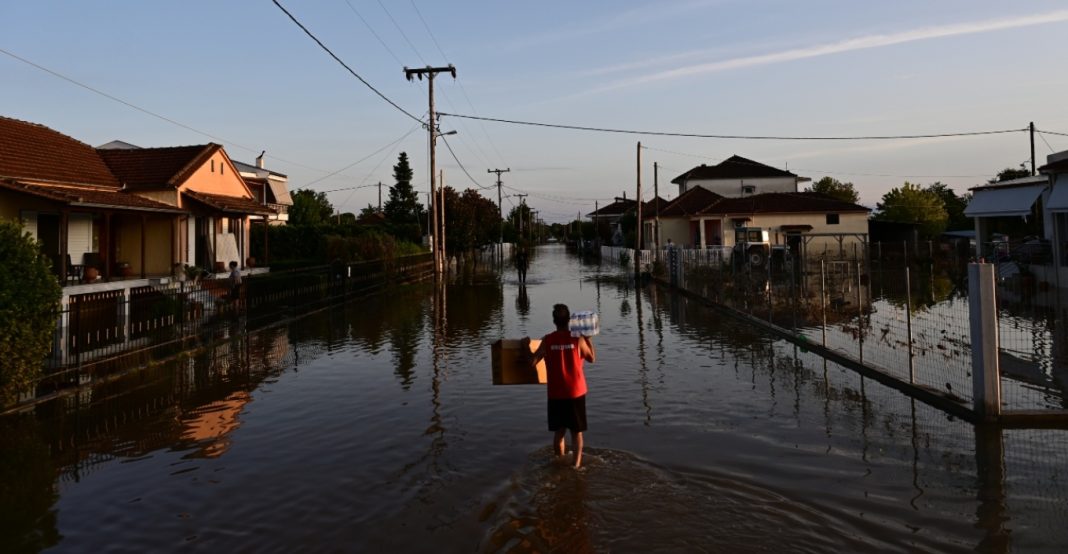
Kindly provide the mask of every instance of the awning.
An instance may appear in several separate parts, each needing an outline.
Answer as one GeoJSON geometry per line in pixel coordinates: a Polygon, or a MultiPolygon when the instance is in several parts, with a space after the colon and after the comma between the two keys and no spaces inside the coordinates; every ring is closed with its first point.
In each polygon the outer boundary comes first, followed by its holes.
{"type": "Polygon", "coordinates": [[[1032,207],[1047,185],[1043,183],[1023,186],[979,188],[973,189],[973,197],[964,212],[965,217],[1001,217],[1026,216],[1031,214],[1032,207]]]}
{"type": "Polygon", "coordinates": [[[293,201],[289,193],[285,184],[268,179],[267,182],[269,188],[274,197],[275,203],[277,204],[290,206],[293,205],[293,201]]]}
{"type": "Polygon", "coordinates": [[[1068,176],[1057,176],[1053,186],[1052,191],[1047,201],[1046,206],[1047,210],[1054,212],[1068,212],[1068,176]]]}

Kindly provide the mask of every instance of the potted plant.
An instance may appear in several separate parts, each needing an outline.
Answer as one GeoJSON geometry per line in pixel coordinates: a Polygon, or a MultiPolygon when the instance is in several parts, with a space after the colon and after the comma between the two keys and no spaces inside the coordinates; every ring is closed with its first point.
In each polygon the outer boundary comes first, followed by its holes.
{"type": "Polygon", "coordinates": [[[127,262],[121,261],[116,263],[117,269],[117,273],[124,278],[128,278],[133,275],[133,271],[131,265],[127,262]]]}

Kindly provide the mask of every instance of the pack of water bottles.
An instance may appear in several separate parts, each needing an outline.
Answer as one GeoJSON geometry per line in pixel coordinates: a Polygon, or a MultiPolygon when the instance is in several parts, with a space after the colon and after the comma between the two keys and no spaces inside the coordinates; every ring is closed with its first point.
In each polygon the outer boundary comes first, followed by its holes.
{"type": "Polygon", "coordinates": [[[572,337],[585,336],[589,337],[598,335],[600,331],[598,314],[592,311],[579,311],[571,314],[569,322],[569,329],[572,337]]]}

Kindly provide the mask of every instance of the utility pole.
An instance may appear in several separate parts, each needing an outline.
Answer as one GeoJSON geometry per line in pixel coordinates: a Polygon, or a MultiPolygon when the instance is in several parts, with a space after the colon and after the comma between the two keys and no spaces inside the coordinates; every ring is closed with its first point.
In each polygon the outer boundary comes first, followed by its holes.
{"type": "Polygon", "coordinates": [[[510,172],[510,168],[502,170],[500,169],[487,169],[487,173],[497,173],[497,178],[498,198],[499,216],[500,220],[499,225],[499,238],[498,249],[499,261],[503,266],[503,216],[502,193],[502,188],[501,173],[510,172]]]}
{"type": "Polygon", "coordinates": [[[382,211],[382,188],[383,184],[380,180],[378,183],[378,212],[381,213],[382,211]]]}
{"type": "Polygon", "coordinates": [[[655,208],[655,228],[654,232],[655,246],[655,260],[659,261],[660,259],[661,238],[660,217],[660,204],[658,192],[658,163],[654,161],[654,196],[655,208]]]}
{"type": "Polygon", "coordinates": [[[517,222],[519,234],[518,240],[522,240],[523,236],[523,221],[525,209],[525,198],[529,194],[516,194],[512,195],[520,198],[520,208],[517,214],[517,222]]]}
{"type": "Polygon", "coordinates": [[[637,181],[637,193],[636,198],[637,204],[636,208],[637,220],[637,227],[635,241],[635,275],[636,279],[640,278],[641,268],[641,256],[643,223],[642,218],[642,201],[641,178],[641,144],[639,140],[636,151],[637,153],[636,165],[637,181]]]}
{"type": "Polygon", "coordinates": [[[1033,121],[1029,123],[1030,139],[1031,166],[1031,176],[1036,175],[1035,150],[1035,144],[1034,140],[1035,128],[1033,121]]]}
{"type": "Polygon", "coordinates": [[[448,269],[448,262],[446,250],[446,230],[445,207],[445,187],[444,174],[443,170],[440,170],[439,179],[439,183],[440,199],[439,203],[440,209],[440,228],[441,252],[442,260],[446,270],[448,269]]]}
{"type": "MultiPolygon", "coordinates": [[[[438,131],[434,101],[434,78],[437,73],[448,72],[456,79],[456,68],[450,63],[447,67],[434,67],[428,66],[424,68],[412,69],[404,66],[404,72],[407,80],[412,81],[414,76],[422,80],[425,74],[428,81],[429,115],[427,127],[429,135],[430,175],[430,181],[431,197],[436,197],[436,185],[435,181],[436,167],[435,147],[438,131]]],[[[437,235],[437,208],[432,208],[434,215],[434,235],[431,239],[434,253],[435,267],[435,274],[440,275],[443,270],[443,252],[439,245],[439,241],[437,235]]]]}

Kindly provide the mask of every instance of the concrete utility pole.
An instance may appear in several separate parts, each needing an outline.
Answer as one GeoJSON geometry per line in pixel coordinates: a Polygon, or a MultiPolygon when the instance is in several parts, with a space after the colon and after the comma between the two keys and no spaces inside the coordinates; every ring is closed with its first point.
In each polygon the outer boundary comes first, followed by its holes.
{"type": "Polygon", "coordinates": [[[445,183],[443,170],[440,170],[439,179],[440,184],[439,189],[440,198],[438,203],[440,207],[440,218],[439,216],[440,226],[441,254],[443,263],[447,270],[448,262],[446,248],[446,230],[445,207],[445,183]]]}
{"type": "Polygon", "coordinates": [[[658,191],[658,163],[654,161],[654,176],[655,228],[654,234],[655,240],[655,258],[658,262],[660,259],[661,238],[660,217],[660,205],[658,191]]]}
{"type": "Polygon", "coordinates": [[[502,170],[500,169],[487,169],[487,173],[497,173],[498,202],[500,223],[499,224],[499,235],[498,252],[499,260],[503,265],[503,216],[502,193],[502,188],[501,173],[510,172],[510,168],[502,170]]]}
{"type": "Polygon", "coordinates": [[[639,140],[637,144],[637,158],[636,162],[637,178],[637,194],[636,196],[637,204],[636,208],[637,222],[634,262],[635,260],[635,274],[636,278],[640,278],[641,270],[641,256],[643,228],[642,213],[641,167],[641,144],[639,140]]]}
{"type": "Polygon", "coordinates": [[[381,213],[382,211],[382,188],[383,184],[380,180],[378,183],[378,212],[381,213]]]}
{"type": "Polygon", "coordinates": [[[1031,176],[1036,176],[1035,150],[1035,144],[1034,140],[1035,128],[1033,121],[1029,123],[1030,139],[1031,166],[1031,176]]]}
{"type": "MultiPolygon", "coordinates": [[[[412,69],[404,67],[406,79],[412,81],[414,76],[422,80],[425,74],[428,81],[429,115],[427,127],[429,135],[430,167],[430,181],[431,197],[436,199],[436,160],[435,153],[436,139],[439,131],[437,126],[434,99],[434,78],[437,73],[448,72],[456,79],[456,68],[450,63],[447,67],[434,67],[428,66],[424,68],[412,69]]],[[[443,270],[444,254],[439,245],[437,234],[437,209],[432,207],[434,215],[434,235],[431,239],[433,248],[435,264],[435,274],[440,275],[443,270]]]]}

